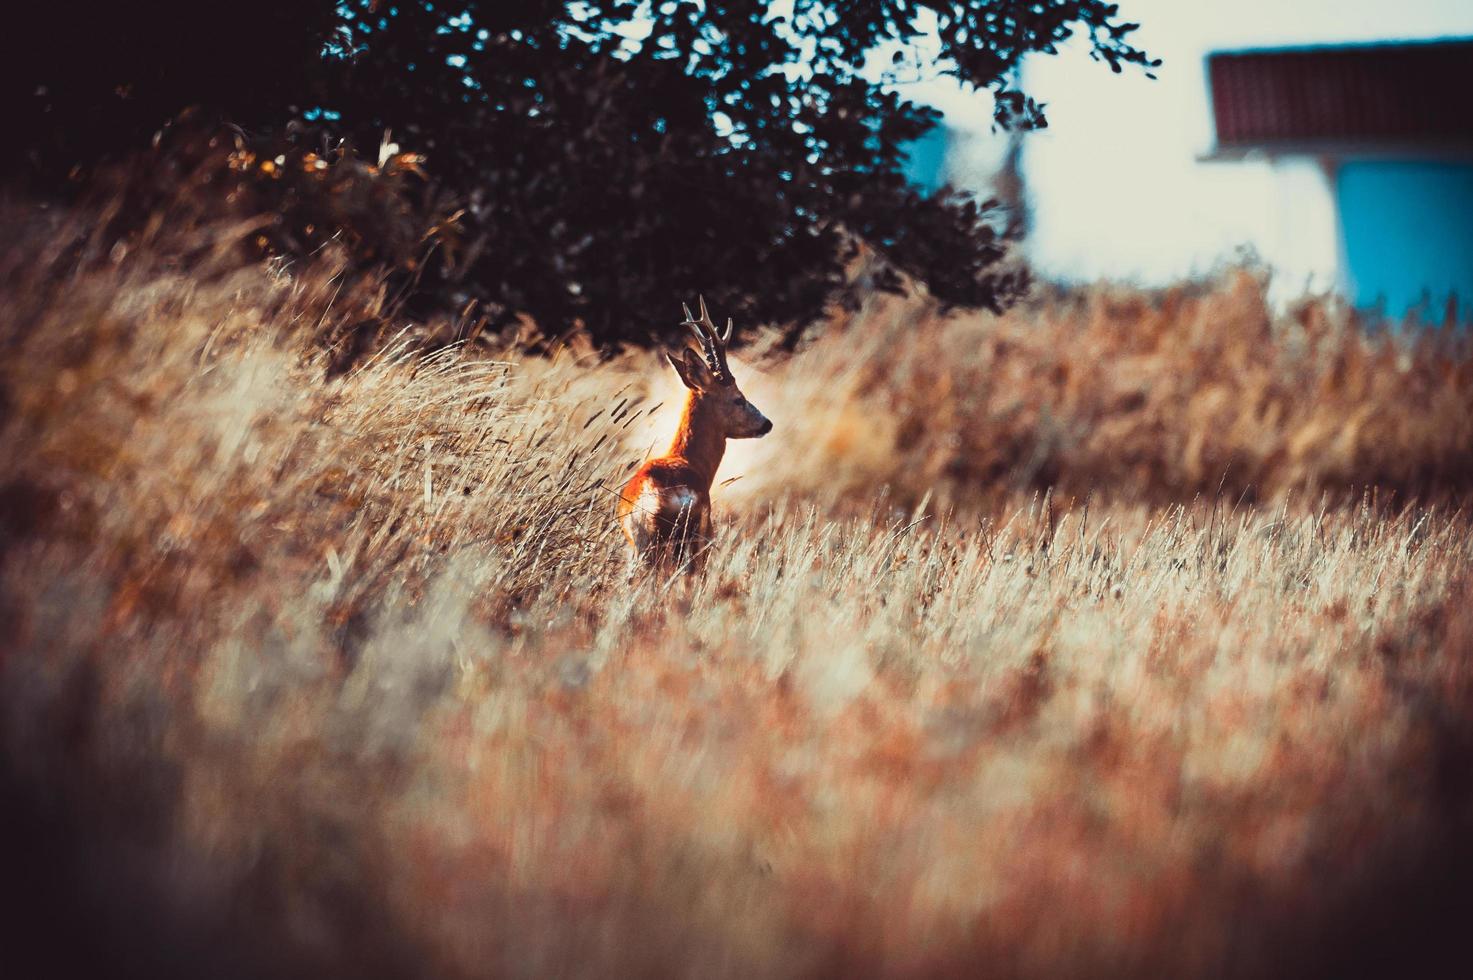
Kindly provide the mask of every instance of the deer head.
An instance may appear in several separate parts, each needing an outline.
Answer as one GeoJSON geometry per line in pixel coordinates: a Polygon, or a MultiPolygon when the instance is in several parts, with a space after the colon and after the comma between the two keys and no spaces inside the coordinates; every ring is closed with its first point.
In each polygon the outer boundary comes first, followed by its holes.
{"type": "Polygon", "coordinates": [[[688,307],[683,305],[686,320],[682,324],[691,328],[701,345],[704,358],[689,347],[684,347],[679,357],[666,353],[666,358],[690,392],[699,417],[712,419],[726,438],[753,438],[765,435],[772,429],[772,423],[741,393],[726,362],[726,344],[732,333],[733,324],[730,317],[723,332],[718,332],[709,315],[703,297],[699,299],[700,318],[693,317],[688,307]]]}

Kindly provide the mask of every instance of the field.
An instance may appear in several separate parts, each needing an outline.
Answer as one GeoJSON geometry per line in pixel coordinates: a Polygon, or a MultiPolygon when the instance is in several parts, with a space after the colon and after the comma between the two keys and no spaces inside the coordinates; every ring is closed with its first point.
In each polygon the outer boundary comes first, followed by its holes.
{"type": "Polygon", "coordinates": [[[1463,505],[1473,484],[1473,359],[1465,331],[1370,331],[1324,298],[1272,315],[1251,269],[1154,295],[1112,287],[1038,298],[1003,316],[943,315],[923,297],[875,297],[791,357],[760,341],[734,366],[745,390],[777,426],[767,439],[732,445],[715,492],[719,539],[702,576],[625,575],[612,490],[673,424],[677,383],[649,352],[601,358],[575,341],[544,359],[487,336],[429,354],[422,341],[457,325],[405,325],[344,374],[317,341],[362,304],[331,261],[283,270],[234,263],[219,249],[187,268],[145,248],[69,252],[11,213],[4,245],[3,364],[0,748],[16,799],[3,828],[33,923],[70,930],[74,941],[35,949],[53,968],[107,957],[149,973],[480,976],[1342,975],[1423,961],[1456,933],[1445,890],[1461,879],[1473,794],[1473,539],[1463,505]]]}

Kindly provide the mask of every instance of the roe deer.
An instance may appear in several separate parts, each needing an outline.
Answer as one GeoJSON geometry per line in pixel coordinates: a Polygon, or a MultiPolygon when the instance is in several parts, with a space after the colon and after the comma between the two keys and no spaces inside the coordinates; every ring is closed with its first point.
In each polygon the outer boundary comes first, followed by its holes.
{"type": "Polygon", "coordinates": [[[623,488],[617,513],[630,547],[631,568],[640,561],[659,566],[672,562],[684,566],[696,561],[710,538],[710,489],[728,438],[756,438],[771,432],[772,424],[739,390],[726,362],[726,344],[732,333],[732,320],[720,334],[710,319],[703,297],[699,300],[700,317],[695,319],[684,305],[685,321],[701,343],[705,361],[690,348],[682,345],[680,356],[664,355],[688,390],[678,428],[667,454],[645,462],[623,488]]]}

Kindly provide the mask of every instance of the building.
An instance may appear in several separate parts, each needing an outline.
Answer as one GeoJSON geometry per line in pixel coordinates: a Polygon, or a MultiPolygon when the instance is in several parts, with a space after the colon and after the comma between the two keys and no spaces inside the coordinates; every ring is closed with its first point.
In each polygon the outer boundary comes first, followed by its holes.
{"type": "Polygon", "coordinates": [[[1464,320],[1473,308],[1473,38],[1430,42],[1324,46],[1218,52],[1207,57],[1208,90],[1217,143],[1203,160],[1232,166],[1247,161],[1270,168],[1283,222],[1265,250],[1268,260],[1296,248],[1334,249],[1334,287],[1360,307],[1381,309],[1396,317],[1413,310],[1439,322],[1451,303],[1459,303],[1464,320]]]}
{"type": "MultiPolygon", "coordinates": [[[[1473,4],[1456,0],[1232,0],[1131,0],[1121,8],[1143,25],[1136,41],[1164,63],[1153,80],[1136,70],[1114,74],[1089,55],[1088,40],[1077,36],[1053,55],[1028,57],[1019,80],[1021,88],[1047,107],[1049,128],[1025,135],[1016,165],[1025,193],[1025,253],[1041,279],[1083,285],[1103,280],[1156,288],[1211,274],[1247,257],[1271,269],[1270,297],[1277,302],[1333,290],[1397,316],[1426,299],[1438,320],[1447,294],[1458,294],[1461,320],[1473,320],[1473,309],[1459,215],[1467,215],[1464,140],[1436,135],[1466,127],[1473,64],[1465,48],[1473,34],[1473,4]],[[1357,85],[1382,79],[1380,96],[1355,91],[1337,98],[1345,108],[1387,99],[1404,107],[1371,118],[1421,120],[1419,129],[1345,130],[1346,135],[1304,133],[1291,143],[1241,130],[1219,134],[1210,77],[1215,57],[1334,52],[1376,52],[1370,61],[1390,67],[1391,79],[1367,68],[1357,85]],[[1412,66],[1386,55],[1407,48],[1412,66]],[[1461,60],[1442,77],[1431,66],[1461,60]],[[1372,210],[1378,203],[1392,212],[1378,219],[1372,210]]],[[[943,76],[898,86],[905,97],[940,108],[949,131],[939,167],[936,147],[927,147],[913,174],[924,187],[943,179],[988,197],[997,192],[992,176],[1007,157],[1007,142],[991,134],[992,100],[943,76]]],[[[1273,118],[1263,99],[1323,98],[1255,87],[1251,65],[1244,68],[1246,89],[1233,103],[1273,118]]],[[[1315,90],[1336,85],[1332,72],[1315,90]]]]}

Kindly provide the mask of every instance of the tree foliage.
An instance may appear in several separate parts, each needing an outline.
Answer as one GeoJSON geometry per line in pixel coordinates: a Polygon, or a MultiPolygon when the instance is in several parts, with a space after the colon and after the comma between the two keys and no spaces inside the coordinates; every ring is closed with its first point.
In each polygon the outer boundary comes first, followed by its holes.
{"type": "Polygon", "coordinates": [[[678,299],[701,292],[740,325],[776,321],[800,327],[830,303],[915,278],[946,304],[999,308],[1021,286],[1020,272],[999,272],[1003,246],[983,203],[948,189],[925,195],[903,176],[906,147],[937,124],[935,111],[907,102],[866,66],[867,58],[905,59],[925,41],[938,46],[924,59],[971,86],[997,91],[999,113],[1037,125],[1042,112],[1006,84],[1021,58],[1082,34],[1110,67],[1155,64],[1128,42],[1134,26],[1101,0],[930,0],[791,0],[644,0],[453,0],[298,0],[243,7],[223,34],[203,44],[187,14],[165,32],[158,14],[114,14],[108,29],[154,39],[150,63],[127,68],[127,53],[102,44],[68,60],[100,59],[75,86],[58,80],[45,86],[66,114],[123,121],[116,129],[172,111],[171,102],[209,102],[245,126],[278,125],[290,114],[318,129],[313,139],[345,137],[362,149],[390,139],[426,156],[428,173],[463,204],[453,245],[415,274],[420,296],[448,305],[477,300],[494,321],[528,313],[549,333],[580,324],[602,343],[639,340],[669,326],[678,299]],[[254,71],[210,60],[243,39],[256,46],[254,71]]]}
{"type": "Polygon", "coordinates": [[[75,169],[146,146],[153,133],[185,107],[194,106],[247,126],[280,126],[301,106],[310,106],[324,80],[322,50],[338,23],[334,5],[324,0],[255,0],[238,6],[187,0],[146,0],[137,4],[110,0],[80,0],[68,3],[26,3],[24,16],[8,17],[0,36],[0,102],[9,152],[0,156],[4,176],[47,189],[80,174],[75,169]]]}

